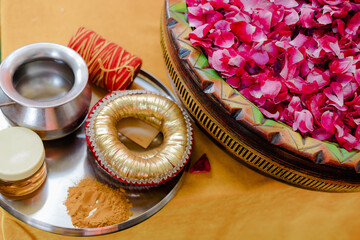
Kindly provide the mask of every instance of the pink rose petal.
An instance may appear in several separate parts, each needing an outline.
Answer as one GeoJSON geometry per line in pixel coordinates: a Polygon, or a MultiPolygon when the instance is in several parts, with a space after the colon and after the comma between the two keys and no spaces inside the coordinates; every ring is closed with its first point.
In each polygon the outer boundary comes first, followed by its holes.
{"type": "Polygon", "coordinates": [[[281,75],[284,79],[288,79],[289,69],[288,62],[287,58],[285,58],[284,65],[282,71],[280,73],[280,77],[281,75]]]}
{"type": "Polygon", "coordinates": [[[237,76],[233,76],[233,77],[228,78],[227,77],[226,82],[229,84],[233,87],[236,88],[240,87],[241,83],[241,79],[237,76]]]}
{"type": "Polygon", "coordinates": [[[300,17],[300,21],[303,27],[306,28],[312,28],[316,26],[316,24],[314,21],[313,17],[315,10],[311,5],[307,4],[303,4],[300,9],[301,14],[300,17]]]}
{"type": "Polygon", "coordinates": [[[303,46],[308,40],[308,37],[304,35],[301,33],[300,33],[295,37],[297,38],[295,38],[291,41],[288,43],[295,47],[299,47],[298,48],[303,46]]]}
{"type": "Polygon", "coordinates": [[[305,101],[307,108],[313,115],[315,120],[321,121],[320,120],[320,119],[324,111],[327,99],[327,97],[321,91],[320,93],[316,93],[308,96],[306,100],[305,101]]]}
{"type": "Polygon", "coordinates": [[[203,173],[210,172],[211,170],[211,168],[210,163],[206,154],[203,154],[199,159],[189,170],[190,173],[203,173]]]}
{"type": "Polygon", "coordinates": [[[346,150],[351,151],[353,149],[360,149],[360,147],[359,140],[354,136],[349,133],[346,133],[341,136],[336,136],[336,137],[338,141],[346,150]]]}
{"type": "Polygon", "coordinates": [[[305,59],[304,55],[300,52],[298,48],[290,48],[288,52],[290,55],[289,60],[289,64],[291,65],[296,64],[304,60],[305,59]]]}
{"type": "Polygon", "coordinates": [[[324,25],[331,24],[332,22],[332,15],[331,17],[330,13],[327,13],[323,15],[318,18],[317,20],[320,24],[324,25]]]}
{"type": "Polygon", "coordinates": [[[321,2],[322,4],[337,5],[341,3],[343,3],[343,0],[320,0],[322,1],[318,1],[321,2]]]}
{"type": "Polygon", "coordinates": [[[206,19],[204,15],[197,17],[198,16],[194,16],[190,14],[188,16],[189,25],[190,27],[194,27],[196,28],[201,26],[205,24],[206,23],[206,19]]]}
{"type": "Polygon", "coordinates": [[[357,69],[355,73],[355,79],[360,86],[360,69],[357,69]]]}
{"type": "Polygon", "coordinates": [[[200,4],[196,6],[190,7],[188,7],[188,11],[191,15],[196,16],[198,16],[211,12],[215,11],[210,3],[206,3],[204,4],[200,4]]]}
{"type": "Polygon", "coordinates": [[[337,59],[331,62],[330,66],[329,67],[332,72],[337,74],[341,73],[345,73],[346,72],[350,69],[353,64],[353,57],[346,57],[348,58],[341,59],[337,59]]]}
{"type": "Polygon", "coordinates": [[[309,73],[306,80],[310,83],[317,83],[318,87],[320,88],[324,87],[330,83],[330,76],[329,71],[325,71],[325,72],[319,69],[314,67],[309,73]]]}
{"type": "Polygon", "coordinates": [[[293,0],[274,0],[274,2],[276,5],[280,5],[285,7],[288,8],[293,8],[298,6],[299,4],[298,5],[297,1],[293,0]]]}
{"type": "Polygon", "coordinates": [[[284,18],[284,22],[288,25],[291,26],[289,25],[294,25],[298,23],[299,21],[299,16],[296,10],[295,9],[291,9],[287,11],[286,10],[286,14],[284,18]]]}
{"type": "Polygon", "coordinates": [[[271,11],[263,9],[256,9],[252,15],[254,22],[255,25],[260,28],[267,32],[270,32],[272,17],[273,15],[271,11]]]}
{"type": "Polygon", "coordinates": [[[252,41],[252,37],[255,31],[256,31],[256,27],[244,21],[241,21],[233,23],[230,26],[231,29],[234,33],[240,40],[244,42],[249,43],[252,41]]]}
{"type": "Polygon", "coordinates": [[[258,99],[262,97],[263,95],[263,93],[260,86],[258,85],[251,85],[253,86],[249,87],[249,94],[253,97],[258,99]]]}
{"type": "Polygon", "coordinates": [[[297,111],[296,110],[294,115],[295,117],[293,125],[293,130],[295,131],[299,130],[302,133],[307,133],[313,131],[313,117],[309,110],[302,110],[301,112],[297,111]]]}
{"type": "Polygon", "coordinates": [[[328,132],[325,129],[321,128],[317,128],[319,129],[314,129],[314,131],[313,131],[311,136],[316,139],[317,139],[321,141],[326,140],[330,138],[331,138],[332,134],[328,132]]]}
{"type": "Polygon", "coordinates": [[[230,26],[230,22],[229,22],[225,20],[221,20],[217,21],[214,25],[214,28],[218,30],[225,31],[229,31],[231,30],[230,26]]]}
{"type": "Polygon", "coordinates": [[[205,24],[195,29],[193,32],[189,33],[189,37],[195,39],[193,38],[198,39],[202,39],[208,34],[212,27],[210,24],[205,24]]]}
{"type": "Polygon", "coordinates": [[[279,93],[281,89],[281,85],[280,81],[274,80],[269,80],[265,80],[261,85],[261,89],[260,87],[263,96],[271,99],[276,97],[279,93]]]}
{"type": "Polygon", "coordinates": [[[345,32],[348,34],[352,35],[356,35],[358,30],[360,26],[360,12],[357,12],[349,21],[346,26],[345,32]]]}
{"type": "Polygon", "coordinates": [[[330,111],[326,111],[322,114],[321,119],[321,124],[324,129],[329,133],[334,134],[336,129],[335,126],[336,119],[339,117],[334,113],[330,111]]]}
{"type": "Polygon", "coordinates": [[[190,43],[191,41],[192,45],[196,46],[200,46],[206,48],[210,48],[212,44],[212,42],[208,40],[200,40],[193,38],[191,40],[190,38],[190,43]]]}
{"type": "Polygon", "coordinates": [[[235,42],[234,35],[232,32],[218,31],[218,35],[215,38],[214,44],[219,47],[224,48],[230,48],[234,43],[235,42]]]}
{"type": "Polygon", "coordinates": [[[340,84],[336,82],[333,82],[329,85],[331,86],[324,89],[324,94],[332,101],[341,107],[344,105],[344,101],[342,88],[341,84],[340,84]]]}
{"type": "Polygon", "coordinates": [[[276,113],[272,113],[263,108],[259,108],[260,110],[266,117],[271,118],[277,121],[280,115],[281,114],[277,111],[276,113]]]}
{"type": "Polygon", "coordinates": [[[255,52],[252,56],[253,60],[257,63],[256,64],[260,66],[263,65],[267,64],[269,60],[269,56],[267,52],[265,51],[263,52],[255,52]]]}

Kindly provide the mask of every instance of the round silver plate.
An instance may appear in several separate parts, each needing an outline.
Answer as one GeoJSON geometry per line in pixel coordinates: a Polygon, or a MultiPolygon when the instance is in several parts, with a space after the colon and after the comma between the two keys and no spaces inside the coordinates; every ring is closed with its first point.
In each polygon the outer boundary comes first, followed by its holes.
{"type": "MultiPolygon", "coordinates": [[[[68,136],[57,140],[49,141],[44,142],[46,154],[46,160],[48,171],[48,175],[45,184],[30,198],[23,200],[11,200],[4,198],[0,193],[0,203],[1,207],[14,216],[24,222],[39,229],[54,233],[73,236],[91,236],[111,233],[131,227],[145,220],[157,212],[168,203],[180,187],[183,177],[183,170],[174,178],[163,184],[156,186],[138,186],[123,184],[113,178],[97,165],[90,151],[88,150],[84,132],[84,125],[79,130],[68,136]],[[121,187],[126,190],[126,194],[133,206],[130,210],[134,215],[128,220],[114,225],[98,228],[86,228],[88,229],[77,228],[72,225],[71,219],[66,210],[64,203],[67,197],[67,189],[86,177],[94,177],[101,181],[117,187],[121,187]]],[[[165,95],[174,100],[176,99],[171,92],[159,81],[154,77],[142,69],[129,89],[144,89],[165,95]]],[[[0,130],[10,126],[0,111],[0,130]]]]}

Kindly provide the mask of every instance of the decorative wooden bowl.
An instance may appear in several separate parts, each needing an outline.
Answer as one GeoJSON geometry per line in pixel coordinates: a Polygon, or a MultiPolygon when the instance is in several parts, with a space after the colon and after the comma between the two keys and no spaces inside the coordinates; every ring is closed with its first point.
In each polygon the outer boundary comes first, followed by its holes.
{"type": "Polygon", "coordinates": [[[250,167],[276,179],[301,187],[309,189],[333,192],[351,192],[360,190],[360,152],[356,150],[349,152],[335,143],[320,141],[310,137],[303,137],[286,124],[266,118],[255,105],[250,102],[225,82],[209,65],[206,57],[200,48],[191,46],[188,35],[192,30],[187,21],[187,8],[185,0],[167,0],[162,16],[161,31],[161,44],[166,65],[176,93],[188,111],[196,121],[198,125],[227,151],[237,159],[250,167]]]}

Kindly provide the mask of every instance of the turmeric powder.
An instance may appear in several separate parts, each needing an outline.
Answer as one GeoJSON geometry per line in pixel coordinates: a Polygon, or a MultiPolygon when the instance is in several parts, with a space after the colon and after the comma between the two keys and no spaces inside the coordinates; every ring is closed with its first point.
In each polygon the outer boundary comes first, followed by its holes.
{"type": "Polygon", "coordinates": [[[90,178],[86,178],[82,180],[75,186],[68,189],[68,195],[65,203],[68,213],[71,217],[73,225],[80,228],[94,228],[107,226],[119,223],[127,220],[133,214],[128,210],[133,206],[126,197],[124,189],[116,189],[90,178]]]}

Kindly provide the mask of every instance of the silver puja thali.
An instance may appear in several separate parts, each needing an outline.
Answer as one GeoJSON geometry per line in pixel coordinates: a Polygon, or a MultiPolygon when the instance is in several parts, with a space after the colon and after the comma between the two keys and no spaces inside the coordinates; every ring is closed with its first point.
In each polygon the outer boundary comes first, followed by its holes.
{"type": "MultiPolygon", "coordinates": [[[[97,165],[95,160],[90,151],[88,150],[84,132],[84,125],[79,130],[64,138],[44,142],[48,175],[45,184],[32,196],[23,200],[10,200],[4,197],[0,193],[0,206],[15,217],[28,224],[39,229],[53,233],[74,236],[92,236],[106,234],[120,231],[133,226],[145,220],[157,212],[169,202],[175,194],[179,188],[183,179],[184,171],[181,171],[177,176],[165,183],[157,186],[142,186],[126,185],[119,182],[97,165]],[[67,197],[67,192],[68,188],[73,186],[85,177],[94,177],[101,182],[109,184],[116,187],[121,187],[125,189],[127,197],[133,206],[130,210],[133,214],[129,220],[114,225],[98,228],[77,228],[72,225],[71,219],[66,210],[64,203],[67,197]]],[[[173,94],[158,80],[150,74],[141,70],[129,89],[144,89],[165,95],[175,101],[173,94]]],[[[0,130],[10,126],[3,114],[0,111],[0,130]]],[[[160,135],[152,142],[161,141],[160,135]]]]}

